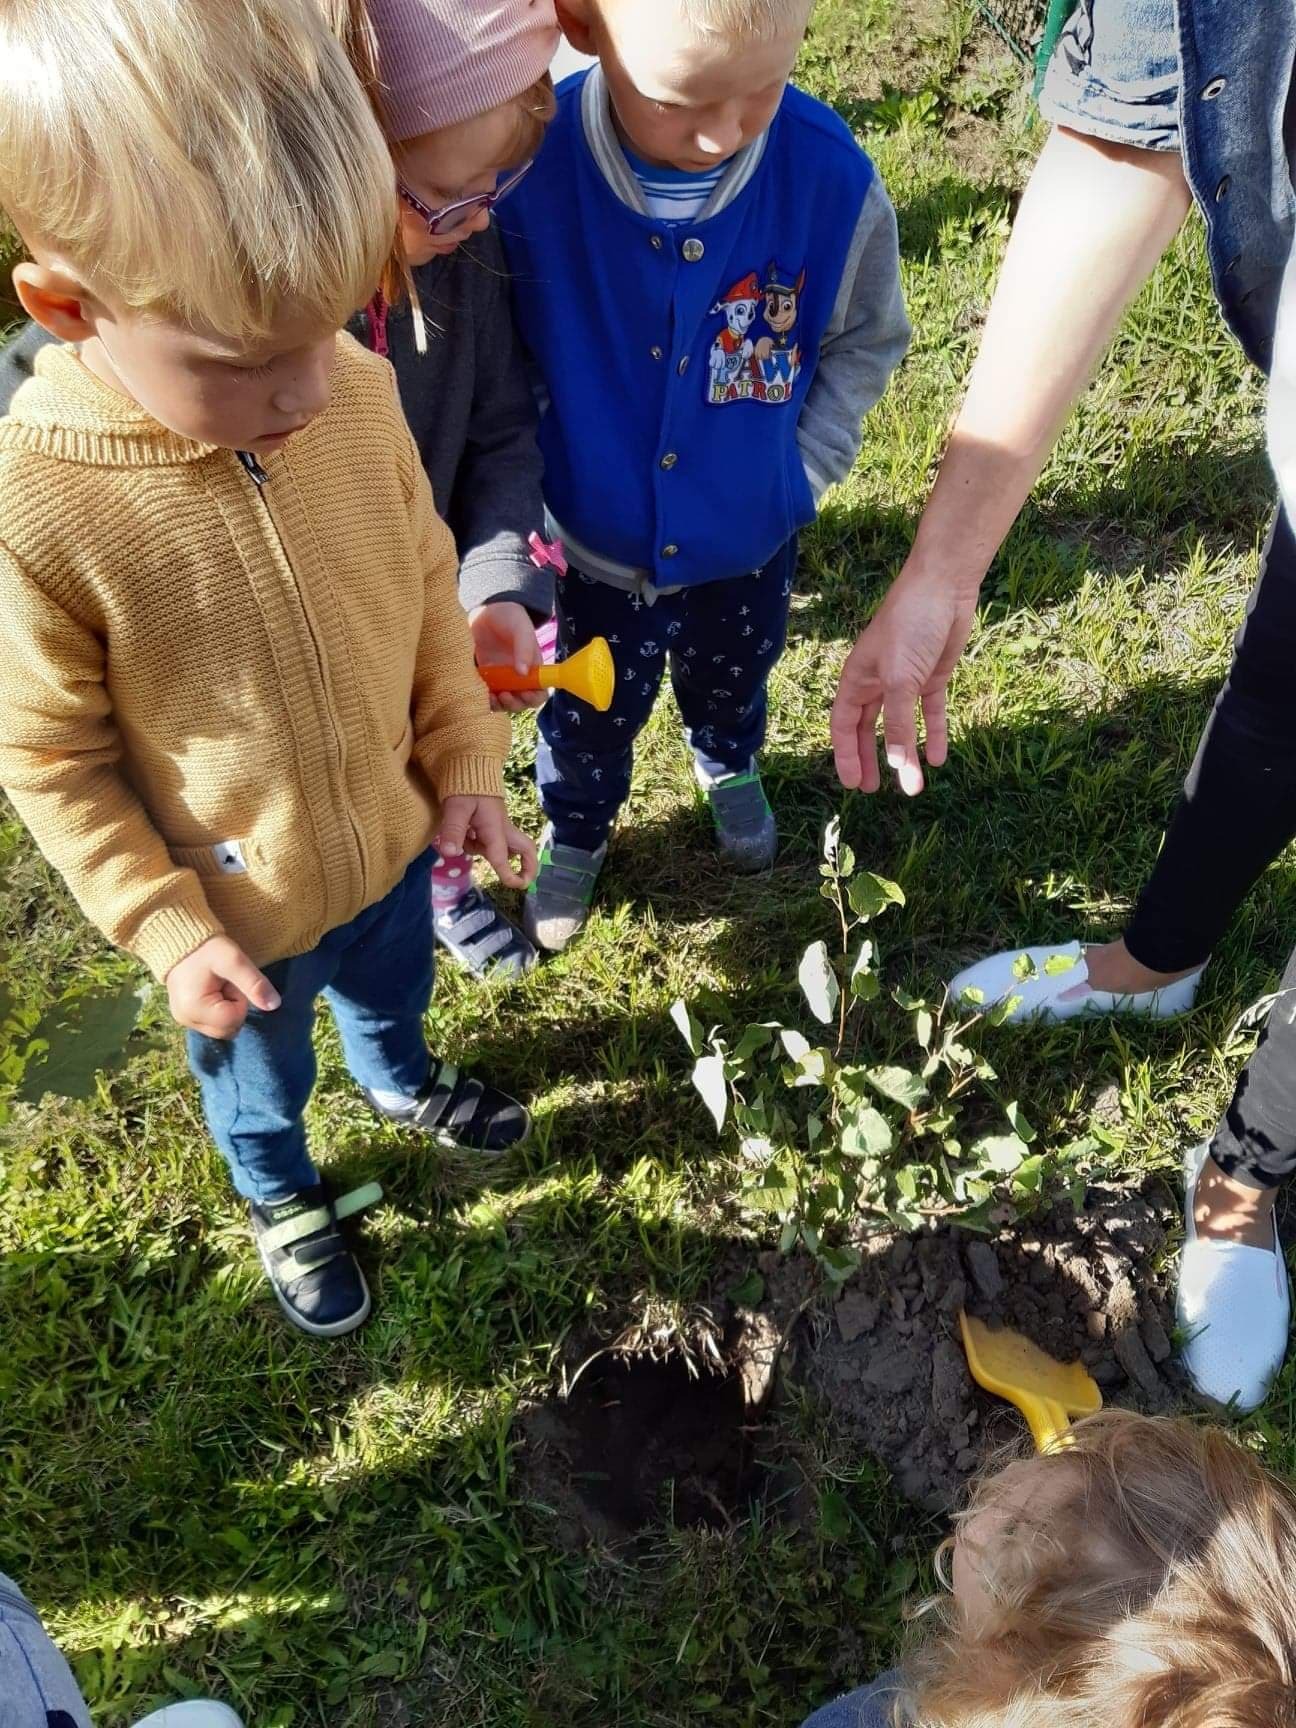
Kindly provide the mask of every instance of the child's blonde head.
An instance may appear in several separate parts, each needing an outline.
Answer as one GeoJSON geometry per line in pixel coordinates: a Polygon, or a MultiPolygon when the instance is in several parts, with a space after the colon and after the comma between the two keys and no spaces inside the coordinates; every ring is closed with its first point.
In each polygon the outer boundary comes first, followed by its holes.
{"type": "Polygon", "coordinates": [[[957,1538],[971,1545],[981,1596],[978,1613],[948,1604],[943,1632],[923,1645],[911,1662],[910,1678],[923,1728],[1296,1728],[1296,1500],[1255,1457],[1217,1429],[1182,1419],[1152,1419],[1114,1410],[1077,1425],[1071,1449],[1017,1463],[982,1482],[957,1538]]]}
{"type": "MultiPolygon", "coordinates": [[[[677,26],[693,39],[717,38],[732,44],[781,39],[793,33],[799,36],[804,31],[815,0],[674,0],[670,8],[677,26]]],[[[638,5],[639,0],[588,0],[595,10],[606,15],[625,7],[638,5]]]]}
{"type": "Polygon", "coordinates": [[[284,314],[338,327],[370,294],[389,250],[396,219],[393,166],[370,108],[316,0],[0,0],[0,203],[29,245],[73,271],[89,292],[135,312],[155,313],[241,343],[265,338],[284,314]]]}

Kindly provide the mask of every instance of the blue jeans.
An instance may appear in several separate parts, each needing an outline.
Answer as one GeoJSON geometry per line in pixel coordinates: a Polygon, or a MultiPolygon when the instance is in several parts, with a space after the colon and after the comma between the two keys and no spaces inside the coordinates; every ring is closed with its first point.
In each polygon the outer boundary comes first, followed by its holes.
{"type": "Polygon", "coordinates": [[[265,1204],[280,1200],[320,1180],[308,1153],[302,1115],[317,1076],[312,1036],[316,999],[323,993],[332,1009],[349,1071],[362,1087],[412,1097],[422,1089],[431,1067],[422,1022],[431,998],[434,973],[430,878],[434,855],[430,850],[414,861],[392,892],[350,922],[329,932],[315,950],[272,963],[263,969],[282,998],[275,1012],[250,1010],[244,1027],[232,1041],[189,1034],[188,1049],[211,1134],[229,1164],[236,1190],[250,1200],[265,1204]]]}
{"type": "MultiPolygon", "coordinates": [[[[896,1720],[895,1703],[903,1688],[898,1671],[892,1670],[876,1679],[872,1684],[845,1695],[816,1712],[803,1724],[801,1728],[894,1728],[896,1720]]],[[[912,1720],[906,1711],[900,1716],[903,1723],[912,1720]]]]}
{"type": "Polygon", "coordinates": [[[1177,152],[1180,148],[1179,106],[1181,78],[1176,0],[1080,0],[1050,61],[1039,104],[1044,117],[1085,134],[1136,147],[1177,152]]]}
{"type": "Polygon", "coordinates": [[[558,586],[559,658],[566,658],[598,635],[607,638],[616,666],[616,692],[606,715],[557,691],[540,713],[536,773],[539,796],[558,843],[593,850],[605,840],[630,788],[634,740],[650,715],[668,662],[676,700],[698,765],[711,779],[746,770],[765,738],[767,680],[784,647],[798,542],[794,536],[761,571],[661,595],[650,605],[637,594],[596,581],[573,568],[558,586]]]}

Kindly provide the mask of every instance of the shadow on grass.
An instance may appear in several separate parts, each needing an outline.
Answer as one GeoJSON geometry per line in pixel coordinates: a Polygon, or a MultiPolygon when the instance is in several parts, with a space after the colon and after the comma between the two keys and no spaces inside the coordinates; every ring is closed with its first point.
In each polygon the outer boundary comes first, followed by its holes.
{"type": "Polygon", "coordinates": [[[906,196],[904,186],[891,188],[898,222],[901,254],[905,259],[933,261],[943,257],[942,235],[948,232],[950,249],[961,254],[971,245],[982,243],[988,233],[998,231],[1005,218],[1012,219],[1021,197],[1018,189],[995,183],[976,185],[952,174],[923,187],[920,194],[906,196]]]}
{"type": "MultiPolygon", "coordinates": [[[[1113,479],[1056,495],[1043,505],[1029,500],[992,566],[982,591],[982,607],[997,616],[1023,606],[1055,605],[1073,596],[1091,574],[1122,578],[1143,569],[1152,577],[1189,557],[1199,543],[1210,557],[1248,556],[1262,541],[1273,506],[1272,481],[1262,443],[1231,448],[1188,444],[1141,452],[1113,479]]],[[[835,494],[803,538],[795,591],[813,602],[794,614],[797,628],[830,640],[853,634],[865,623],[911,552],[920,514],[912,509],[865,507],[835,494]]]]}

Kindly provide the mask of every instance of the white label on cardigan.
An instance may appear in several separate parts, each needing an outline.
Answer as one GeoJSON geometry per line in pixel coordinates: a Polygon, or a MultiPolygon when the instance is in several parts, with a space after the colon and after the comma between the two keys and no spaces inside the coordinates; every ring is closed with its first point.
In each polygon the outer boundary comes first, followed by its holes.
{"type": "Polygon", "coordinates": [[[212,849],[218,867],[222,874],[246,874],[247,866],[240,843],[234,839],[216,844],[212,849]]]}

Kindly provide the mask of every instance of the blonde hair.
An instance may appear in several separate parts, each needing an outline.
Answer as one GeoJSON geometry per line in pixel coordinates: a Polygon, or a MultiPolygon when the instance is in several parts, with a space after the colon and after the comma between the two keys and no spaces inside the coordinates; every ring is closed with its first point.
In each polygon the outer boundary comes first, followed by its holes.
{"type": "Polygon", "coordinates": [[[162,314],[245,344],[266,338],[286,311],[339,327],[372,292],[390,248],[396,217],[394,175],[387,149],[361,87],[313,0],[0,0],[0,203],[25,239],[64,258],[89,288],[135,310],[162,314]]]}
{"type": "MultiPolygon", "coordinates": [[[[717,36],[736,42],[771,41],[792,31],[804,32],[816,0],[675,0],[680,18],[698,36],[717,36]]],[[[605,13],[611,9],[614,0],[591,0],[596,9],[605,13]]]]}
{"type": "Polygon", "coordinates": [[[983,1576],[993,1607],[975,1626],[965,1626],[951,1603],[943,1605],[944,1629],[917,1649],[907,1668],[911,1702],[920,1728],[1296,1728],[1296,1499],[1256,1458],[1219,1430],[1181,1418],[1160,1420],[1113,1410],[1076,1425],[1072,1448],[1019,1462],[981,1482],[967,1517],[1011,1503],[1023,1508],[1008,1525],[983,1576]],[[1042,1508],[1031,1518],[1029,1494],[1038,1494],[1042,1508]]]}

